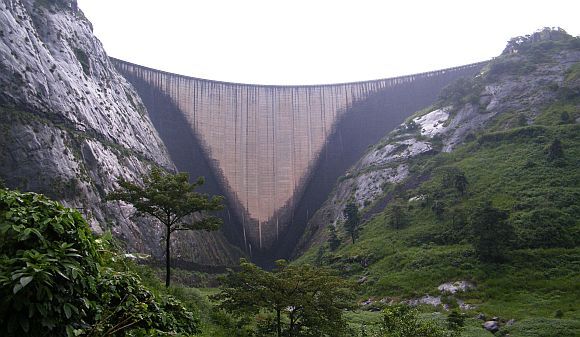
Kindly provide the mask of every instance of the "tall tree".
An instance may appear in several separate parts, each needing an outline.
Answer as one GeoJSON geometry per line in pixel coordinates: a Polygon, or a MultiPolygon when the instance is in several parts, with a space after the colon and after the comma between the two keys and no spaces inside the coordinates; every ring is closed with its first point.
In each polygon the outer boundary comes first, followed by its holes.
{"type": "Polygon", "coordinates": [[[451,166],[444,168],[443,179],[443,188],[454,188],[460,195],[464,195],[467,191],[469,183],[466,177],[464,172],[458,167],[451,166]]]}
{"type": "Polygon", "coordinates": [[[407,221],[406,206],[402,199],[395,199],[388,207],[388,211],[390,215],[388,222],[391,227],[395,229],[401,229],[405,225],[407,221]]]}
{"type": "Polygon", "coordinates": [[[560,140],[557,138],[551,142],[547,149],[547,156],[549,161],[556,161],[556,160],[564,157],[564,153],[562,148],[562,144],[560,140]]]}
{"type": "Polygon", "coordinates": [[[142,186],[128,181],[122,178],[118,180],[119,188],[106,197],[110,200],[120,200],[132,204],[140,215],[152,216],[165,226],[166,279],[166,287],[170,286],[171,267],[170,262],[170,248],[171,234],[176,231],[187,230],[205,230],[209,231],[216,230],[221,226],[222,220],[214,216],[207,216],[203,212],[223,209],[222,201],[224,197],[218,196],[209,197],[194,190],[204,184],[204,177],[199,177],[196,182],[190,184],[188,174],[184,173],[171,174],[165,172],[158,168],[153,168],[148,176],[144,178],[142,186]]]}
{"type": "Polygon", "coordinates": [[[508,221],[508,212],[493,207],[490,202],[485,202],[473,208],[470,218],[471,227],[473,236],[473,243],[476,253],[481,261],[486,262],[500,262],[504,257],[505,253],[511,244],[515,236],[513,228],[508,221]]]}
{"type": "Polygon", "coordinates": [[[275,314],[273,329],[278,336],[339,336],[343,335],[347,326],[342,314],[344,309],[351,308],[353,300],[352,284],[334,275],[328,270],[324,268],[316,268],[309,265],[290,265],[284,260],[276,261],[277,268],[270,272],[264,270],[242,259],[239,272],[230,272],[223,280],[220,293],[211,298],[220,301],[219,307],[237,315],[255,314],[266,311],[275,314]]]}
{"type": "Polygon", "coordinates": [[[358,208],[354,202],[349,202],[346,206],[343,212],[345,219],[344,225],[346,232],[350,234],[353,244],[358,237],[359,228],[360,222],[360,216],[358,210],[358,208]]]}
{"type": "Polygon", "coordinates": [[[329,230],[328,244],[331,251],[335,251],[340,246],[341,242],[337,235],[335,226],[331,224],[331,225],[328,226],[329,230]]]}

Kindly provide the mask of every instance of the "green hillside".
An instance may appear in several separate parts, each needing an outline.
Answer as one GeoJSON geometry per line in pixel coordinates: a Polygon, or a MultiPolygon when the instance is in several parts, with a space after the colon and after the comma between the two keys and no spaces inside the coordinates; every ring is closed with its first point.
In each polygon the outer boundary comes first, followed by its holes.
{"type": "MultiPolygon", "coordinates": [[[[363,221],[358,239],[353,245],[340,220],[336,225],[340,246],[334,250],[330,248],[328,229],[321,232],[319,239],[296,263],[311,263],[329,266],[361,284],[359,295],[368,309],[384,307],[386,303],[419,298],[427,294],[441,297],[442,304],[452,308],[464,303],[469,305],[466,311],[471,318],[482,312],[487,318],[497,316],[504,322],[515,319],[499,331],[514,336],[577,336],[580,332],[580,127],[580,63],[565,66],[561,82],[548,82],[550,97],[528,97],[515,90],[509,102],[531,102],[526,109],[507,107],[489,119],[483,127],[473,128],[451,152],[440,151],[451,131],[428,139],[435,150],[408,159],[409,176],[397,184],[384,183],[382,196],[361,210],[363,221]],[[444,282],[469,281],[475,289],[453,295],[441,295],[437,287],[444,282]],[[490,209],[506,216],[505,220],[493,219],[496,223],[481,229],[490,209]],[[481,256],[486,249],[496,250],[492,256],[481,256]]],[[[559,62],[563,54],[579,54],[578,38],[567,37],[562,39],[535,41],[532,37],[519,44],[509,42],[517,51],[510,50],[510,46],[478,77],[461,81],[446,89],[433,107],[414,116],[419,117],[437,108],[452,106],[449,121],[468,105],[478,114],[486,114],[484,88],[510,81],[516,83],[559,62]]],[[[393,132],[372,150],[399,141],[401,137],[425,140],[413,125],[393,132]]],[[[350,173],[351,177],[364,174],[355,168],[350,173]]],[[[445,311],[439,306],[425,311],[445,311]]],[[[481,324],[474,320],[472,326],[481,324]]]]}

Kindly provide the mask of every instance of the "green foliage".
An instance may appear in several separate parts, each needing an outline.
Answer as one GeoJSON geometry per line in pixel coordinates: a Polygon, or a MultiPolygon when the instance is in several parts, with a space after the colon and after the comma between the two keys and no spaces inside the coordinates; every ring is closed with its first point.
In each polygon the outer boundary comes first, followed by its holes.
{"type": "Polygon", "coordinates": [[[388,225],[395,229],[400,229],[407,224],[407,215],[406,211],[407,207],[406,203],[400,199],[394,199],[387,208],[387,212],[389,213],[389,218],[388,225]]]}
{"type": "Polygon", "coordinates": [[[334,225],[330,225],[329,227],[328,225],[329,231],[329,233],[328,244],[331,251],[335,251],[340,246],[341,242],[337,235],[335,226],[334,225]]]}
{"type": "Polygon", "coordinates": [[[580,80],[580,62],[577,62],[569,68],[569,69],[566,73],[565,82],[568,83],[575,82],[579,80],[580,80]]]}
{"type": "Polygon", "coordinates": [[[195,183],[191,184],[187,173],[168,174],[156,167],[151,170],[149,175],[144,178],[143,187],[139,185],[120,178],[118,182],[120,188],[106,197],[110,200],[121,200],[131,204],[136,208],[139,214],[154,217],[166,227],[165,240],[166,264],[166,287],[170,286],[170,239],[173,232],[183,230],[205,230],[210,231],[219,229],[222,222],[220,218],[213,216],[205,216],[202,212],[219,210],[223,208],[221,196],[215,196],[210,199],[207,195],[196,192],[196,188],[204,184],[204,178],[200,176],[195,183]],[[198,215],[197,219],[191,215],[198,215]]]}
{"type": "Polygon", "coordinates": [[[465,324],[466,314],[458,312],[457,310],[452,310],[449,314],[447,318],[447,325],[448,329],[455,332],[460,333],[462,329],[463,329],[465,324]]]}
{"type": "Polygon", "coordinates": [[[538,208],[525,213],[521,213],[513,216],[512,221],[518,230],[517,233],[517,246],[520,248],[551,248],[562,247],[571,248],[579,244],[580,238],[574,228],[575,221],[574,217],[567,213],[557,209],[551,208],[538,208]]]}
{"type": "Polygon", "coordinates": [[[65,208],[41,195],[30,193],[22,193],[1,189],[0,197],[0,335],[7,336],[19,335],[34,336],[118,336],[128,334],[138,335],[146,331],[162,334],[167,333],[194,333],[198,331],[198,319],[178,302],[170,297],[157,297],[142,285],[138,276],[129,272],[118,270],[106,238],[95,240],[87,224],[78,212],[65,208]]]}
{"type": "Polygon", "coordinates": [[[163,296],[158,298],[142,284],[140,278],[134,273],[117,271],[109,267],[102,270],[102,276],[98,286],[99,302],[108,304],[97,308],[95,319],[96,321],[87,334],[93,336],[107,336],[119,334],[128,329],[159,333],[173,331],[185,333],[198,333],[199,318],[185,308],[182,303],[170,296],[163,296]]]}
{"type": "Polygon", "coordinates": [[[439,97],[440,106],[452,105],[456,108],[466,103],[470,103],[476,105],[479,103],[479,98],[481,91],[483,88],[480,82],[470,78],[460,78],[453,82],[441,90],[439,97]]]}
{"type": "Polygon", "coordinates": [[[550,337],[554,336],[563,337],[578,337],[580,330],[580,321],[578,320],[559,319],[541,318],[533,318],[520,321],[517,322],[512,326],[505,328],[501,331],[506,337],[508,333],[510,337],[550,337]]]}
{"type": "Polygon", "coordinates": [[[360,217],[359,213],[358,208],[354,202],[349,202],[345,207],[343,212],[345,219],[344,226],[345,230],[351,237],[353,244],[354,244],[359,235],[360,217]]]}
{"type": "Polygon", "coordinates": [[[476,253],[481,261],[486,262],[500,262],[505,258],[505,254],[512,244],[514,237],[513,227],[507,221],[508,213],[493,207],[490,202],[484,202],[483,204],[475,206],[471,212],[470,219],[470,223],[473,235],[473,243],[476,253]]]}
{"type": "Polygon", "coordinates": [[[418,314],[417,310],[405,305],[395,305],[387,307],[383,311],[383,332],[382,336],[389,337],[447,337],[448,333],[446,330],[440,327],[433,321],[422,321],[418,319],[418,314]]]}
{"type": "Polygon", "coordinates": [[[544,28],[534,33],[523,36],[519,36],[512,38],[508,41],[507,45],[502,54],[502,55],[509,54],[521,54],[532,53],[541,50],[545,51],[556,47],[558,45],[554,42],[569,42],[574,40],[574,38],[561,28],[557,27],[544,27],[544,28]]]}
{"type": "Polygon", "coordinates": [[[560,140],[557,138],[551,142],[546,151],[547,153],[547,159],[552,162],[553,162],[564,157],[564,152],[562,148],[562,144],[560,140]]]}
{"type": "Polygon", "coordinates": [[[507,75],[518,76],[531,74],[531,73],[536,70],[536,66],[531,62],[525,59],[521,58],[514,57],[512,58],[499,58],[491,62],[490,69],[487,76],[491,79],[495,79],[502,75],[507,75]]]}
{"type": "Polygon", "coordinates": [[[46,330],[63,335],[73,327],[73,323],[85,323],[94,306],[88,298],[97,291],[99,257],[96,251],[96,246],[90,230],[78,212],[63,208],[62,206],[39,195],[31,193],[23,194],[2,189],[0,193],[0,278],[0,312],[2,335],[12,335],[23,333],[30,335],[42,335],[46,330]]]}
{"type": "Polygon", "coordinates": [[[468,182],[464,172],[457,167],[452,166],[442,167],[441,170],[443,173],[443,188],[452,188],[456,190],[460,195],[464,195],[467,192],[468,182]]]}
{"type": "Polygon", "coordinates": [[[343,310],[352,307],[353,295],[351,291],[352,285],[324,268],[315,268],[309,265],[289,265],[283,260],[277,261],[277,268],[272,272],[266,271],[242,259],[239,272],[231,272],[224,278],[220,293],[212,297],[219,302],[219,308],[245,318],[249,315],[257,316],[267,314],[268,318],[259,325],[262,333],[274,333],[278,336],[342,336],[346,331],[346,324],[343,318],[343,310]]]}

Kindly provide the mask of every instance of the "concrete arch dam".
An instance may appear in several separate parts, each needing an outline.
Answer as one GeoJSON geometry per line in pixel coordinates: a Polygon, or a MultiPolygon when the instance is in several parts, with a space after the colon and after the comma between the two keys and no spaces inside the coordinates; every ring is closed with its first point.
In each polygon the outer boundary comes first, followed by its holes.
{"type": "Polygon", "coordinates": [[[227,237],[255,258],[269,261],[288,256],[304,229],[309,217],[314,213],[325,199],[339,176],[361,156],[365,149],[399,124],[410,114],[431,104],[443,87],[459,77],[476,75],[485,62],[419,74],[371,81],[324,85],[290,86],[258,85],[222,82],[177,75],[113,59],[115,66],[136,87],[179,170],[189,171],[192,176],[205,175],[210,192],[225,194],[228,200],[225,230],[227,237]]]}

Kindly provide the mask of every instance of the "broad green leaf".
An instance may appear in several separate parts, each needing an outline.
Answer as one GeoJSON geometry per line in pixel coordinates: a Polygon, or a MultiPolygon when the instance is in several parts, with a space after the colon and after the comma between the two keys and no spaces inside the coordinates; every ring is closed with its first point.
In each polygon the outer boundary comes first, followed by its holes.
{"type": "Polygon", "coordinates": [[[70,318],[72,314],[71,309],[69,306],[71,306],[67,303],[65,303],[63,307],[66,318],[68,319],[70,318]]]}
{"type": "Polygon", "coordinates": [[[13,289],[13,294],[15,294],[19,292],[23,287],[20,283],[19,283],[15,285],[13,289]]]}
{"type": "Polygon", "coordinates": [[[33,276],[28,276],[20,278],[20,285],[21,283],[22,287],[24,287],[30,283],[33,280],[33,276]]]}

